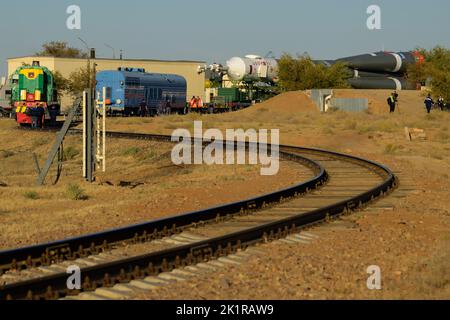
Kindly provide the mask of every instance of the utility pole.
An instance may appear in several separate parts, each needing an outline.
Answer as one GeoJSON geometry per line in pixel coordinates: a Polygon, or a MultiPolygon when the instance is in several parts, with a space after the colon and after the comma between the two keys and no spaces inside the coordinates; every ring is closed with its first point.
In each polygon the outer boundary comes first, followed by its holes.
{"type": "Polygon", "coordinates": [[[85,42],[82,38],[78,37],[79,40],[85,45],[87,52],[87,63],[88,81],[88,85],[87,87],[91,89],[92,88],[91,81],[92,83],[91,76],[91,54],[90,50],[91,50],[89,46],[86,41],[85,42]]]}
{"type": "Polygon", "coordinates": [[[113,58],[115,61],[116,57],[116,52],[115,48],[114,48],[111,46],[105,43],[105,46],[111,49],[113,53],[113,58]]]}

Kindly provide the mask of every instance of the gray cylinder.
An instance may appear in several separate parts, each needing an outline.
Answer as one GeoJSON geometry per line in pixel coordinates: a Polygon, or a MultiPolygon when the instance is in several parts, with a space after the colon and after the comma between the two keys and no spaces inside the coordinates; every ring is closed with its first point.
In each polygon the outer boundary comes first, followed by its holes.
{"type": "Polygon", "coordinates": [[[358,78],[387,78],[392,77],[397,78],[401,78],[404,76],[401,74],[396,74],[384,72],[383,73],[379,73],[363,71],[358,70],[354,69],[349,69],[349,73],[351,77],[358,78]]]}
{"type": "Polygon", "coordinates": [[[416,58],[413,52],[401,52],[397,53],[383,52],[378,52],[376,53],[359,55],[357,56],[348,57],[336,60],[336,62],[343,62],[347,64],[350,68],[354,69],[363,70],[369,72],[384,73],[382,72],[395,73],[402,73],[406,72],[408,64],[412,64],[416,62],[416,58]]]}
{"type": "Polygon", "coordinates": [[[380,89],[401,90],[414,90],[415,86],[409,83],[405,78],[393,77],[362,77],[358,78],[352,78],[347,81],[353,88],[358,89],[380,89]]]}

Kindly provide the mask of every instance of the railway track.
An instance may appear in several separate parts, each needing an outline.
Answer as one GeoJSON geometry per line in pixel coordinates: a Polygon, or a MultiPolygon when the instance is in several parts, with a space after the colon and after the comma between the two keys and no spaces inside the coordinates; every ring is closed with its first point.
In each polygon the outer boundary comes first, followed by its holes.
{"type": "MultiPolygon", "coordinates": [[[[250,246],[286,237],[302,229],[363,207],[391,191],[397,184],[396,178],[390,170],[376,163],[350,156],[327,151],[280,145],[280,157],[301,163],[311,169],[314,177],[289,188],[256,198],[188,214],[58,242],[13,250],[0,252],[0,269],[4,274],[1,278],[6,284],[0,288],[0,299],[55,299],[103,289],[103,294],[117,283],[132,283],[139,290],[146,286],[154,285],[154,278],[163,273],[211,260],[221,259],[225,256],[242,251],[250,246]],[[67,266],[80,266],[83,282],[81,290],[67,290],[67,266]]],[[[109,136],[114,138],[171,141],[169,136],[109,132],[109,136]]]]}

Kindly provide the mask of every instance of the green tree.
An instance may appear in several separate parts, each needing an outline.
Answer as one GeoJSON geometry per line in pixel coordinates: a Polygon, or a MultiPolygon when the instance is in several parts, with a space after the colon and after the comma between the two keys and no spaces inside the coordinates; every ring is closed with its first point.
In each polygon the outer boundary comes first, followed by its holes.
{"type": "Polygon", "coordinates": [[[351,77],[346,66],[344,63],[337,63],[329,67],[321,64],[315,64],[309,56],[298,56],[295,58],[288,54],[283,54],[279,62],[279,70],[280,86],[284,91],[304,90],[316,88],[348,88],[349,86],[346,80],[351,77]]]}
{"type": "Polygon", "coordinates": [[[50,41],[52,42],[47,42],[42,45],[42,51],[35,54],[38,56],[49,56],[53,57],[72,58],[87,58],[88,55],[80,49],[69,46],[67,42],[57,41],[50,41]]]}
{"type": "Polygon", "coordinates": [[[410,65],[408,68],[407,76],[409,81],[416,83],[420,83],[424,84],[427,80],[431,80],[431,89],[434,96],[442,96],[446,101],[450,101],[450,50],[440,46],[437,46],[431,50],[419,49],[417,50],[425,56],[425,63],[410,65]]]}
{"type": "Polygon", "coordinates": [[[67,92],[73,96],[77,96],[81,94],[86,88],[89,88],[90,84],[89,77],[91,77],[91,83],[95,83],[95,76],[92,69],[87,66],[71,73],[68,80],[67,85],[67,92]]]}
{"type": "Polygon", "coordinates": [[[53,74],[55,85],[56,91],[57,89],[58,99],[59,97],[60,99],[64,92],[67,92],[69,84],[69,80],[63,77],[61,73],[58,71],[54,71],[53,74]]]}

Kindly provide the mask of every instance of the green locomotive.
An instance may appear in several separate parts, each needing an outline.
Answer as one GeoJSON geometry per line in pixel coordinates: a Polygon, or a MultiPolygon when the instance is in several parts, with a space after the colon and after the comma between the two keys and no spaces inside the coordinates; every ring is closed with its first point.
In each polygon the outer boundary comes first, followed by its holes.
{"type": "Polygon", "coordinates": [[[11,94],[11,105],[14,107],[18,124],[23,125],[31,124],[35,126],[43,126],[46,119],[55,118],[60,112],[60,106],[57,101],[57,92],[55,86],[55,80],[53,74],[45,67],[40,66],[39,62],[33,62],[33,66],[23,66],[18,68],[10,78],[11,94]]]}

